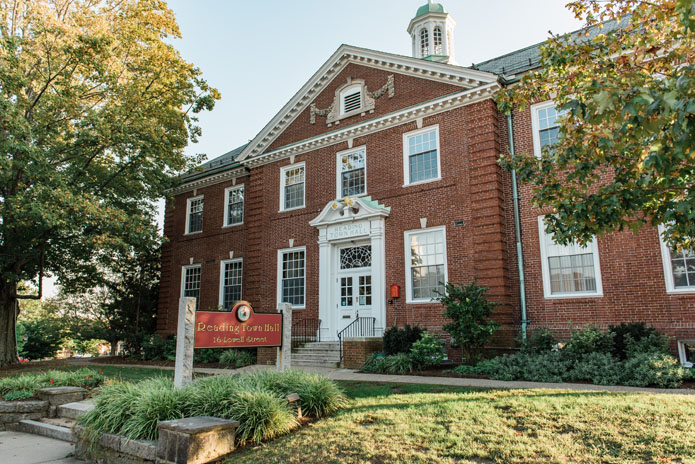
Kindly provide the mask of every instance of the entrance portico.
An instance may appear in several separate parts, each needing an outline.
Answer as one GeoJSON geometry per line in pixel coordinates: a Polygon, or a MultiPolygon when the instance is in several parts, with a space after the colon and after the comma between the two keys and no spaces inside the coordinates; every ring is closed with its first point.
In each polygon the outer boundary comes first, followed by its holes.
{"type": "Polygon", "coordinates": [[[386,321],[385,266],[385,218],[389,216],[391,210],[368,197],[347,198],[330,202],[310,224],[319,230],[319,318],[321,322],[321,340],[337,340],[337,334],[358,317],[374,317],[376,330],[383,330],[386,321]]]}

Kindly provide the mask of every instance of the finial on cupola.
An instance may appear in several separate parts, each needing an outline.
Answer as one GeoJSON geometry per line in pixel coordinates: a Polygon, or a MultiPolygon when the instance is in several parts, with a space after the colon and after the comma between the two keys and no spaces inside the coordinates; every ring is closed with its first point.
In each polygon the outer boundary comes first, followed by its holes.
{"type": "Polygon", "coordinates": [[[411,20],[407,30],[411,36],[413,57],[432,61],[436,61],[455,65],[454,42],[454,30],[456,22],[440,3],[434,3],[433,0],[428,0],[428,3],[420,7],[417,11],[415,17],[411,20]]]}

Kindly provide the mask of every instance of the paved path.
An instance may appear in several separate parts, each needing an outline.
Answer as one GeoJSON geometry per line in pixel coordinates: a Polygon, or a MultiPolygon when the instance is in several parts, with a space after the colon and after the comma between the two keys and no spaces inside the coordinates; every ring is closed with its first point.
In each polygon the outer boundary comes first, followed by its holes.
{"type": "Polygon", "coordinates": [[[0,434],[0,463],[7,464],[84,464],[84,462],[70,457],[74,451],[74,445],[70,443],[40,436],[18,432],[8,431],[2,431],[0,434]]]}
{"type": "MultiPolygon", "coordinates": [[[[362,373],[347,369],[308,367],[301,367],[297,369],[323,374],[334,380],[369,382],[381,382],[438,385],[483,388],[516,389],[558,389],[578,391],[601,391],[631,393],[640,392],[651,393],[695,395],[695,389],[667,389],[619,386],[604,386],[589,384],[559,383],[547,383],[520,381],[501,381],[485,379],[417,376],[418,375],[390,375],[362,373]]],[[[256,365],[238,369],[195,368],[194,373],[214,375],[227,375],[235,373],[262,370],[275,369],[274,366],[256,365]]],[[[173,370],[173,367],[107,364],[118,367],[137,367],[173,370]]],[[[97,362],[80,361],[79,365],[96,366],[97,362]]]]}

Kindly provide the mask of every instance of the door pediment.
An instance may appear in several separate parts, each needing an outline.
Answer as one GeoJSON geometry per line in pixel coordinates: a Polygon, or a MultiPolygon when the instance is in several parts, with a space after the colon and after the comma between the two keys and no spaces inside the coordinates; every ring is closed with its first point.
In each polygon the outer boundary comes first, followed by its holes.
{"type": "Polygon", "coordinates": [[[319,228],[327,228],[331,226],[330,230],[334,231],[338,236],[341,229],[344,234],[356,235],[369,235],[369,225],[365,222],[359,222],[381,217],[384,218],[390,215],[390,208],[378,203],[378,201],[373,200],[368,196],[363,197],[346,197],[345,199],[332,201],[327,204],[316,218],[309,222],[310,225],[319,228]],[[366,226],[366,231],[361,230],[366,226]]]}

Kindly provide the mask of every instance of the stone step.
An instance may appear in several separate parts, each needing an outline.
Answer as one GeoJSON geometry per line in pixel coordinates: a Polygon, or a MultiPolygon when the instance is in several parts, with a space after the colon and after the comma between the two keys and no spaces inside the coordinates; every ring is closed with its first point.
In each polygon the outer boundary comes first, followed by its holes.
{"type": "Polygon", "coordinates": [[[339,346],[302,346],[304,347],[300,347],[293,349],[296,351],[339,351],[339,346]]]}
{"type": "Polygon", "coordinates": [[[299,360],[292,358],[292,367],[318,367],[335,368],[339,367],[339,361],[334,361],[336,362],[321,360],[299,360]]]}
{"type": "Polygon", "coordinates": [[[11,430],[43,436],[69,442],[75,442],[75,437],[71,429],[66,427],[51,424],[33,420],[21,420],[20,422],[13,424],[8,424],[7,428],[11,430]]]}
{"type": "Polygon", "coordinates": [[[314,347],[321,347],[333,349],[339,349],[339,342],[311,342],[303,345],[303,347],[311,348],[314,347]]]}
{"type": "Polygon", "coordinates": [[[69,403],[58,406],[57,411],[58,417],[72,419],[76,419],[80,416],[84,414],[94,408],[94,402],[91,400],[86,400],[84,401],[69,403]]]}
{"type": "Polygon", "coordinates": [[[292,352],[293,354],[298,355],[315,355],[336,356],[340,356],[340,350],[313,350],[297,349],[292,352]]]}
{"type": "Polygon", "coordinates": [[[339,354],[323,355],[325,354],[299,354],[293,353],[292,358],[293,361],[298,360],[323,360],[331,362],[336,362],[340,360],[339,354]]]}

